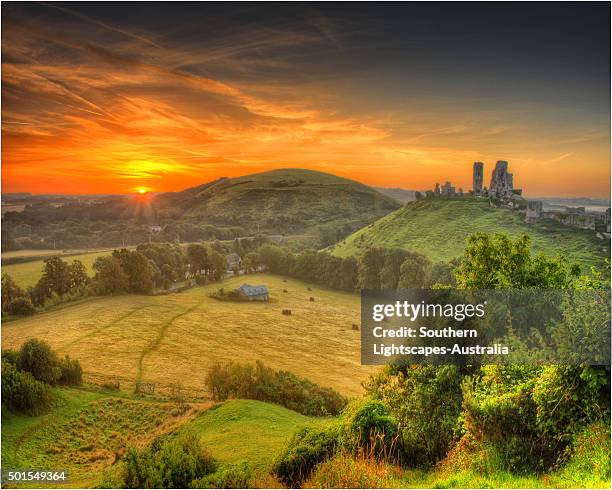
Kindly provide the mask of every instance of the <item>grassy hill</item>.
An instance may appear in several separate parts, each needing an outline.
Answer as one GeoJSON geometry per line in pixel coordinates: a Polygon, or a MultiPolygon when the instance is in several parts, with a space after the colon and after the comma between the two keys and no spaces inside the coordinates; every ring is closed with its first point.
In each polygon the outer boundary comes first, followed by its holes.
{"type": "Polygon", "coordinates": [[[215,362],[232,360],[246,362],[261,360],[272,368],[288,370],[326,386],[333,387],[347,396],[362,393],[360,383],[373,371],[373,367],[360,365],[360,332],[352,330],[352,324],[360,322],[359,295],[334,291],[270,274],[258,274],[228,279],[222,282],[165,295],[151,296],[129,295],[99,298],[2,324],[2,344],[4,349],[19,347],[27,338],[35,337],[45,340],[62,355],[67,354],[81,361],[87,379],[94,381],[119,380],[127,390],[138,380],[157,383],[156,391],[162,391],[179,381],[192,395],[204,395],[203,383],[208,367],[215,362]],[[220,301],[207,296],[222,287],[228,291],[244,283],[268,285],[272,301],[265,303],[241,303],[220,301]],[[292,309],[292,316],[281,315],[283,309],[292,309]]]}
{"type": "Polygon", "coordinates": [[[263,230],[281,233],[301,231],[323,224],[346,225],[356,229],[377,219],[398,208],[400,203],[369,187],[352,180],[341,178],[330,174],[300,169],[281,169],[235,178],[223,178],[207,184],[175,193],[167,193],[156,197],[152,204],[158,215],[163,216],[173,211],[188,219],[219,225],[244,226],[254,231],[263,230]]]}
{"type": "Polygon", "coordinates": [[[486,200],[463,198],[455,199],[436,199],[415,201],[356,232],[332,248],[332,253],[343,257],[360,254],[369,247],[401,248],[421,252],[434,261],[445,261],[461,255],[466,245],[466,239],[475,232],[484,232],[488,233],[501,232],[513,237],[525,234],[531,235],[534,250],[552,256],[561,254],[586,266],[602,264],[604,257],[609,256],[609,241],[598,239],[593,232],[571,228],[551,220],[543,220],[534,224],[526,224],[521,214],[506,208],[492,208],[486,200]]]}

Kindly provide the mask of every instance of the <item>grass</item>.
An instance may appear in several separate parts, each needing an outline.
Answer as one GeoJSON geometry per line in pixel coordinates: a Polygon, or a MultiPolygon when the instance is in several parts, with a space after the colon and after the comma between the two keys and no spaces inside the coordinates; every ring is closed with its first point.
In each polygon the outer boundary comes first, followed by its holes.
{"type": "Polygon", "coordinates": [[[173,431],[196,416],[199,409],[178,410],[176,404],[134,399],[124,395],[110,395],[104,392],[81,389],[54,389],[57,404],[51,413],[35,417],[31,417],[5,412],[2,418],[2,459],[3,469],[28,469],[67,470],[69,477],[67,486],[88,487],[97,485],[102,470],[112,465],[129,445],[141,447],[147,444],[158,435],[173,431]]]}
{"type": "Polygon", "coordinates": [[[360,365],[360,332],[351,330],[352,323],[360,323],[360,301],[358,295],[335,291],[270,274],[258,274],[227,279],[222,282],[162,296],[140,296],[132,295],[102,298],[6,323],[2,329],[3,348],[17,348],[31,336],[43,339],[59,352],[80,360],[87,380],[94,381],[120,380],[123,388],[132,389],[135,380],[157,383],[156,390],[164,390],[179,381],[189,394],[203,396],[206,371],[213,362],[232,360],[246,362],[261,360],[270,367],[290,371],[349,396],[362,394],[361,383],[375,368],[360,365]],[[227,291],[245,282],[268,285],[271,295],[270,303],[240,303],[219,301],[207,296],[221,287],[227,291]],[[282,309],[292,309],[292,316],[281,315],[282,309]],[[309,296],[316,297],[316,302],[309,302],[309,296]]]}
{"type": "MultiPolygon", "coordinates": [[[[44,259],[38,259],[25,262],[6,265],[2,265],[2,272],[8,274],[20,287],[25,288],[35,285],[41,277],[44,264],[44,259]]],[[[55,255],[59,255],[70,264],[73,260],[80,260],[84,265],[89,275],[93,275],[93,264],[98,257],[108,255],[112,252],[110,250],[91,252],[73,255],[69,255],[56,252],[55,254],[45,255],[45,258],[55,255]]]]}
{"type": "Polygon", "coordinates": [[[230,400],[205,412],[192,422],[184,426],[180,431],[196,433],[201,437],[206,447],[210,448],[212,455],[221,462],[233,464],[247,462],[257,471],[269,470],[272,463],[295,432],[300,428],[307,425],[326,425],[331,419],[305,416],[281,406],[253,400],[230,400]]]}
{"type": "Polygon", "coordinates": [[[464,198],[424,200],[413,202],[369,225],[346,238],[332,249],[333,254],[343,257],[361,254],[367,247],[401,248],[422,253],[434,261],[447,261],[462,254],[466,245],[466,239],[475,232],[503,232],[514,238],[525,233],[531,236],[534,250],[552,256],[560,254],[587,267],[592,265],[601,266],[604,258],[610,255],[609,241],[598,239],[593,231],[574,229],[551,220],[544,220],[534,224],[526,224],[521,214],[506,208],[491,208],[486,200],[464,198]]]}

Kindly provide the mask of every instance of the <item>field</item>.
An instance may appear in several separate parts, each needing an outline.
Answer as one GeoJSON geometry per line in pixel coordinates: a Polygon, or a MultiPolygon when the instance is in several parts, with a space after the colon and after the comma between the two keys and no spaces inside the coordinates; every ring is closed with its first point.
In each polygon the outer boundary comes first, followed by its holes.
{"type": "MultiPolygon", "coordinates": [[[[144,447],[159,435],[192,433],[200,437],[214,458],[222,464],[248,463],[253,470],[253,484],[260,488],[274,488],[280,484],[270,473],[271,465],[294,433],[303,426],[322,426],[332,423],[333,419],[307,417],[280,406],[252,400],[231,400],[217,405],[196,403],[181,411],[175,403],[89,389],[54,389],[59,402],[52,413],[34,418],[7,413],[2,416],[2,458],[4,470],[20,468],[59,469],[68,471],[69,481],[59,487],[97,487],[106,477],[113,481],[114,464],[128,446],[144,447]]],[[[338,457],[322,466],[305,488],[334,485],[351,488],[496,488],[609,488],[609,429],[602,424],[593,426],[585,439],[581,439],[566,464],[547,474],[519,476],[497,468],[494,462],[481,461],[478,453],[462,452],[451,455],[430,471],[412,470],[366,460],[338,457]]]]}
{"type": "Polygon", "coordinates": [[[36,337],[48,341],[55,350],[81,360],[87,379],[105,381],[119,379],[124,386],[132,386],[135,380],[158,383],[160,390],[179,382],[192,393],[203,395],[203,383],[208,366],[217,361],[233,360],[246,362],[261,360],[274,369],[286,369],[323,385],[332,387],[346,395],[356,395],[362,392],[360,384],[373,369],[360,364],[360,332],[352,330],[352,325],[360,322],[359,295],[329,290],[267,273],[228,279],[222,282],[167,295],[104,297],[31,317],[4,323],[2,331],[2,348],[19,347],[27,338],[36,337]],[[207,295],[221,287],[230,290],[245,282],[268,285],[272,297],[269,303],[240,303],[215,300],[207,295]],[[292,309],[292,316],[281,315],[281,309],[292,309]]]}
{"type": "MultiPolygon", "coordinates": [[[[11,277],[20,287],[25,288],[35,285],[41,277],[42,273],[44,259],[36,259],[2,266],[2,272],[10,275],[11,277]]],[[[60,251],[49,251],[49,254],[40,254],[46,258],[56,255],[60,255],[64,260],[70,263],[73,260],[80,260],[86,268],[89,275],[93,274],[93,264],[98,257],[111,254],[110,250],[105,250],[75,254],[67,254],[60,251]]],[[[25,260],[31,257],[31,252],[45,252],[43,251],[17,251],[2,254],[3,261],[6,259],[15,260],[23,257],[25,260]]]]}
{"type": "Polygon", "coordinates": [[[343,257],[359,254],[368,247],[401,248],[422,253],[434,261],[446,261],[461,255],[466,245],[466,239],[472,234],[478,232],[492,233],[499,232],[515,237],[525,234],[531,235],[534,250],[550,256],[561,254],[585,266],[601,266],[604,258],[610,255],[609,241],[596,238],[593,231],[574,229],[551,220],[542,221],[535,224],[526,224],[521,214],[506,208],[491,208],[486,200],[457,198],[422,200],[411,203],[351,235],[331,249],[333,254],[343,257]]]}

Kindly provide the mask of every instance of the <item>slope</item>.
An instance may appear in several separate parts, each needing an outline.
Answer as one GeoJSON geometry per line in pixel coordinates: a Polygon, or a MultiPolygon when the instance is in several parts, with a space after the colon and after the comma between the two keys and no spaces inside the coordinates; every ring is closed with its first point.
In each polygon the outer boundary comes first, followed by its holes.
{"type": "Polygon", "coordinates": [[[478,232],[492,233],[499,232],[515,237],[524,234],[531,235],[534,250],[550,256],[562,254],[584,266],[601,266],[605,257],[609,256],[609,241],[598,239],[592,231],[574,229],[551,220],[543,220],[534,224],[526,224],[522,215],[515,211],[505,208],[490,208],[488,201],[467,198],[422,200],[413,202],[349,236],[332,248],[332,254],[343,257],[361,254],[367,247],[400,248],[416,251],[424,254],[434,261],[446,261],[461,255],[466,245],[466,239],[472,234],[478,232]]]}

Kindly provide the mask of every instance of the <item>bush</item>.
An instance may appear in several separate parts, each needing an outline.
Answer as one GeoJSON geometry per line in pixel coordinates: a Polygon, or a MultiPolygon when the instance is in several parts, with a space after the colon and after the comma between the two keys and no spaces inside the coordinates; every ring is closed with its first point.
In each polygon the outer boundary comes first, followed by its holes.
{"type": "Polygon", "coordinates": [[[36,339],[28,339],[22,346],[20,351],[18,368],[28,372],[36,379],[51,384],[55,384],[59,379],[61,375],[60,363],[56,354],[46,342],[36,339]]]}
{"type": "Polygon", "coordinates": [[[191,488],[205,488],[228,489],[236,489],[251,488],[252,472],[250,466],[246,463],[234,465],[227,465],[221,468],[214,473],[210,475],[194,481],[191,488]]]}
{"type": "Polygon", "coordinates": [[[304,428],[295,433],[287,447],[274,464],[273,471],[284,484],[291,488],[297,488],[310,476],[316,465],[333,456],[338,446],[339,432],[339,426],[333,426],[326,429],[304,428]]]}
{"type": "Polygon", "coordinates": [[[473,438],[494,448],[504,469],[519,472],[540,471],[549,469],[559,460],[576,435],[590,423],[609,417],[609,376],[607,368],[551,365],[542,367],[510,365],[506,366],[486,366],[482,368],[480,376],[466,381],[464,385],[464,407],[466,428],[473,438]]]}
{"type": "Polygon", "coordinates": [[[35,310],[34,306],[29,298],[25,297],[17,297],[9,303],[7,310],[10,314],[22,316],[28,316],[34,314],[35,310]]]}
{"type": "Polygon", "coordinates": [[[53,405],[53,396],[50,388],[48,385],[38,381],[29,373],[19,370],[11,363],[3,361],[2,366],[1,384],[2,404],[10,410],[18,411],[30,415],[36,415],[47,412],[53,405]]]}
{"type": "Polygon", "coordinates": [[[252,399],[279,404],[306,415],[317,416],[338,415],[346,405],[346,399],[334,390],[330,388],[324,388],[306,379],[300,378],[287,371],[275,371],[266,367],[259,360],[255,366],[237,363],[215,364],[209,368],[206,379],[206,383],[215,400],[224,400],[231,397],[252,399]]]}
{"type": "Polygon", "coordinates": [[[83,373],[82,368],[78,360],[74,359],[70,359],[67,354],[60,362],[60,376],[57,382],[62,385],[69,385],[78,386],[82,385],[82,375],[83,373]]]}
{"type": "Polygon", "coordinates": [[[356,458],[349,454],[341,453],[332,458],[318,465],[309,479],[302,486],[302,488],[401,488],[406,485],[399,477],[399,470],[388,464],[383,463],[373,458],[356,458]]]}
{"type": "Polygon", "coordinates": [[[389,366],[376,376],[372,377],[366,384],[366,389],[373,398],[383,401],[399,425],[400,436],[398,443],[401,459],[407,464],[414,466],[431,466],[444,457],[454,442],[459,439],[461,426],[460,422],[462,393],[461,388],[462,375],[458,366],[438,366],[416,365],[414,366],[389,366]]]}
{"type": "Polygon", "coordinates": [[[2,361],[7,362],[15,366],[16,367],[18,367],[19,359],[19,351],[11,349],[7,349],[2,351],[2,361]]]}
{"type": "Polygon", "coordinates": [[[398,424],[389,412],[388,408],[379,400],[366,399],[354,402],[347,407],[342,416],[343,422],[341,437],[341,443],[344,448],[354,454],[361,452],[361,456],[392,458],[396,452],[397,446],[398,424]]]}
{"type": "Polygon", "coordinates": [[[191,433],[181,438],[173,440],[162,437],[157,439],[147,448],[141,451],[132,447],[128,449],[125,458],[125,466],[121,478],[123,487],[128,488],[193,488],[195,482],[216,470],[217,466],[215,462],[204,448],[199,438],[191,433]]]}

